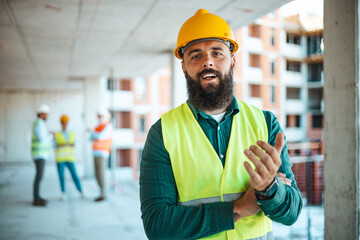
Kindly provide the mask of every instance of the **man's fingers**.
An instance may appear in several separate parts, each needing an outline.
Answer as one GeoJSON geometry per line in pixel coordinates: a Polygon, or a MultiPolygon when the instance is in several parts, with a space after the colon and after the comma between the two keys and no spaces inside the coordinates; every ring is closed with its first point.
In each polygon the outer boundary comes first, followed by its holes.
{"type": "MultiPolygon", "coordinates": [[[[274,168],[276,168],[272,159],[269,155],[259,148],[253,145],[251,147],[250,145],[250,150],[258,157],[260,158],[260,163],[264,164],[265,168],[266,166],[267,171],[272,172],[274,168]]],[[[260,175],[262,175],[261,173],[260,175]]]]}
{"type": "Polygon", "coordinates": [[[248,162],[244,162],[244,165],[250,177],[250,179],[254,179],[252,180],[256,181],[261,178],[260,176],[252,167],[248,162]]]}
{"type": "Polygon", "coordinates": [[[280,154],[283,148],[285,143],[284,138],[284,136],[282,132],[279,132],[276,138],[275,146],[274,146],[275,148],[278,152],[280,154]]]}
{"type": "Polygon", "coordinates": [[[278,172],[277,171],[276,175],[281,182],[286,185],[291,186],[292,184],[292,180],[288,179],[284,173],[278,172]]]}
{"type": "Polygon", "coordinates": [[[244,152],[248,159],[255,165],[255,169],[259,167],[260,167],[261,163],[262,164],[259,159],[258,159],[254,153],[253,153],[248,149],[247,148],[244,152]]]}
{"type": "Polygon", "coordinates": [[[277,172],[276,175],[278,177],[285,177],[286,179],[286,175],[285,174],[281,172],[277,172]]]}
{"type": "MultiPolygon", "coordinates": [[[[271,158],[274,164],[279,167],[281,164],[281,160],[279,156],[280,154],[277,149],[268,143],[267,143],[263,141],[257,141],[257,145],[262,148],[262,149],[266,151],[266,152],[271,158]]],[[[276,171],[278,170],[277,168],[276,171]]]]}

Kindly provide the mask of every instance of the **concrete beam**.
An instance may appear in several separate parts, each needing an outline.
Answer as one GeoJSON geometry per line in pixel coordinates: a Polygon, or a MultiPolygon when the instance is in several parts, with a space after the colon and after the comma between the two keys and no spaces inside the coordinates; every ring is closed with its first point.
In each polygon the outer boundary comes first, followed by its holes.
{"type": "Polygon", "coordinates": [[[324,88],[325,110],[325,164],[324,168],[325,188],[324,206],[325,210],[325,239],[360,239],[359,234],[359,124],[359,24],[359,9],[357,0],[326,0],[324,3],[324,43],[325,47],[324,56],[325,84],[324,88]]]}
{"type": "Polygon", "coordinates": [[[97,110],[99,107],[99,99],[101,99],[100,92],[101,94],[100,88],[101,90],[101,83],[99,78],[87,78],[84,80],[83,97],[83,101],[84,107],[83,105],[84,113],[83,117],[84,129],[87,131],[84,131],[84,136],[83,154],[85,173],[84,172],[85,177],[90,177],[94,176],[94,171],[92,149],[92,145],[89,139],[90,135],[88,130],[92,130],[96,126],[97,122],[97,110]]]}

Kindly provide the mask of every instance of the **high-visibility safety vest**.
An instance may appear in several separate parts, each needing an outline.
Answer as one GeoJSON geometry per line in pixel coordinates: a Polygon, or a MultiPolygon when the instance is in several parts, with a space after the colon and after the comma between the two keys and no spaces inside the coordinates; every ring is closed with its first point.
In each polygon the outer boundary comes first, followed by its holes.
{"type": "MultiPolygon", "coordinates": [[[[262,111],[258,108],[247,104],[241,101],[238,101],[240,109],[239,113],[233,116],[231,131],[226,157],[225,166],[223,166],[219,157],[205,134],[198,123],[189,107],[186,103],[172,110],[161,117],[162,132],[165,147],[169,154],[179,196],[178,204],[188,206],[199,206],[203,203],[222,202],[229,202],[238,199],[244,195],[249,188],[249,176],[243,164],[246,160],[253,166],[244,154],[244,150],[255,144],[257,140],[268,141],[268,131],[266,121],[262,111]]],[[[260,210],[256,215],[245,217],[237,221],[233,230],[225,231],[208,237],[205,239],[265,239],[272,234],[272,221],[260,210]]]]}
{"type": "Polygon", "coordinates": [[[32,146],[31,144],[32,151],[31,149],[32,157],[35,158],[48,158],[48,157],[50,154],[50,143],[48,139],[47,139],[44,141],[40,141],[36,135],[35,134],[34,129],[35,131],[35,126],[39,124],[43,124],[40,119],[36,119],[33,124],[32,129],[32,146]]]}
{"type": "MultiPolygon", "coordinates": [[[[110,153],[111,149],[111,143],[112,139],[111,136],[110,137],[102,140],[96,139],[93,140],[93,150],[101,151],[105,151],[109,153],[110,153]]],[[[95,133],[100,133],[107,127],[110,122],[106,122],[99,125],[94,129],[95,133]]]]}
{"type": "Polygon", "coordinates": [[[71,162],[75,161],[75,150],[74,146],[75,142],[75,135],[74,131],[70,131],[68,137],[68,139],[66,139],[62,131],[56,132],[55,139],[57,146],[55,153],[56,161],[57,162],[71,162]]]}

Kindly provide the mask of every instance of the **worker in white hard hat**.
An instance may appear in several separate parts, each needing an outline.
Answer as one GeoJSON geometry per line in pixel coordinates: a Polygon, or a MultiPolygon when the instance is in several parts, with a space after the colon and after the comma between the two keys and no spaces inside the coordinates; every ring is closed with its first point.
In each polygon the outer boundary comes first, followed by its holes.
{"type": "Polygon", "coordinates": [[[283,133],[275,115],[236,99],[233,90],[233,70],[236,64],[235,53],[238,47],[233,31],[224,19],[201,8],[181,26],[178,36],[177,46],[174,52],[175,56],[180,59],[187,84],[188,100],[180,106],[166,113],[151,127],[143,150],[140,171],[140,194],[142,217],[145,231],[149,239],[230,239],[273,239],[272,228],[272,220],[288,225],[293,224],[297,219],[302,208],[302,200],[300,192],[296,185],[283,133]]]}
{"type": "Polygon", "coordinates": [[[106,200],[106,170],[111,150],[113,127],[110,121],[110,114],[106,109],[100,108],[97,112],[98,120],[99,122],[97,126],[91,131],[91,135],[90,140],[92,141],[92,145],[94,161],[95,176],[100,190],[100,193],[98,197],[93,200],[99,202],[106,200]]]}
{"type": "Polygon", "coordinates": [[[33,206],[46,206],[47,202],[48,201],[40,196],[40,185],[44,172],[45,162],[50,159],[51,151],[51,146],[53,138],[53,134],[48,131],[45,121],[47,120],[50,109],[48,105],[42,103],[37,109],[36,113],[37,117],[33,123],[32,132],[32,147],[31,154],[32,152],[32,157],[34,161],[36,169],[36,173],[33,186],[33,206]]]}

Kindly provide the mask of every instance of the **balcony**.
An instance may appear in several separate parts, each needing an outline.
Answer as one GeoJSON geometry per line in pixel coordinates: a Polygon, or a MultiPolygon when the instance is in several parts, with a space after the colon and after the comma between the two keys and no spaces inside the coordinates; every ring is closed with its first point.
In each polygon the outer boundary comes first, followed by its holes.
{"type": "Polygon", "coordinates": [[[312,113],[313,114],[323,114],[324,112],[324,104],[323,100],[318,103],[315,103],[311,102],[308,106],[308,111],[312,113]]]}
{"type": "Polygon", "coordinates": [[[262,69],[261,68],[253,67],[247,67],[245,68],[244,69],[244,77],[253,83],[262,83],[263,75],[262,69]]]}
{"type": "Polygon", "coordinates": [[[109,91],[105,93],[104,98],[105,104],[110,107],[109,108],[110,110],[119,111],[128,111],[132,109],[134,105],[133,94],[131,91],[118,90],[112,91],[114,92],[109,91]]]}
{"type": "Polygon", "coordinates": [[[316,88],[323,87],[324,85],[324,76],[323,72],[320,72],[322,73],[315,77],[311,76],[309,76],[308,81],[308,87],[311,88],[316,88]]]}
{"type": "Polygon", "coordinates": [[[323,88],[324,86],[324,82],[319,81],[317,82],[308,82],[308,88],[323,88]]]}
{"type": "Polygon", "coordinates": [[[251,37],[250,37],[245,40],[246,41],[246,45],[249,52],[256,52],[258,53],[263,52],[263,46],[261,38],[251,37]]]}
{"type": "Polygon", "coordinates": [[[305,136],[306,130],[300,127],[287,127],[289,128],[285,128],[285,132],[286,138],[288,142],[298,142],[303,141],[305,140],[305,136]]]}
{"type": "Polygon", "coordinates": [[[253,97],[248,97],[250,98],[246,99],[246,102],[257,107],[262,109],[263,107],[263,102],[261,98],[253,97]]]}
{"type": "Polygon", "coordinates": [[[305,106],[304,101],[300,100],[291,99],[287,99],[285,105],[286,103],[286,113],[289,114],[300,114],[304,112],[305,112],[305,106]]]}
{"type": "Polygon", "coordinates": [[[114,130],[113,141],[113,146],[116,148],[131,148],[134,144],[134,132],[132,129],[122,128],[120,129],[116,129],[114,130]]]}
{"type": "Polygon", "coordinates": [[[281,52],[283,56],[290,58],[305,58],[306,56],[306,51],[301,45],[289,44],[284,44],[281,49],[281,52]]]}
{"type": "Polygon", "coordinates": [[[284,71],[282,73],[282,79],[286,86],[297,86],[299,87],[304,85],[305,81],[304,82],[304,77],[302,73],[302,72],[284,71]]]}
{"type": "Polygon", "coordinates": [[[322,88],[321,88],[310,88],[308,92],[308,109],[310,112],[317,113],[322,113],[324,110],[323,90],[322,88]]]}

